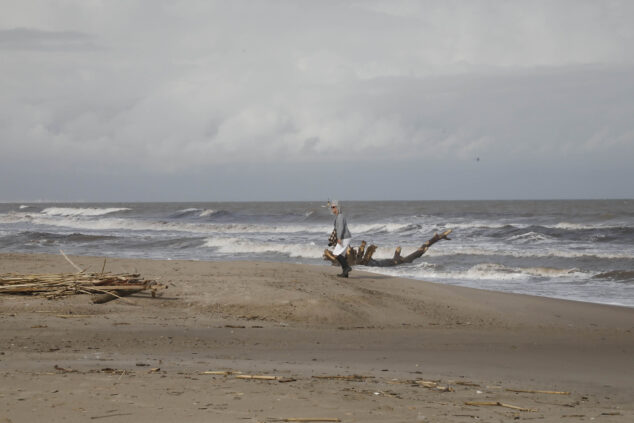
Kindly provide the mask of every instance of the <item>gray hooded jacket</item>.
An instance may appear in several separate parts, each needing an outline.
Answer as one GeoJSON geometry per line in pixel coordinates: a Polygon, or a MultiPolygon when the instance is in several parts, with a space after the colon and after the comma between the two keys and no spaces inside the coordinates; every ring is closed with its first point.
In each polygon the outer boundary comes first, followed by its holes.
{"type": "Polygon", "coordinates": [[[338,239],[347,239],[351,238],[351,234],[348,228],[347,222],[345,217],[343,213],[339,213],[336,217],[334,223],[334,227],[336,231],[338,239]]]}

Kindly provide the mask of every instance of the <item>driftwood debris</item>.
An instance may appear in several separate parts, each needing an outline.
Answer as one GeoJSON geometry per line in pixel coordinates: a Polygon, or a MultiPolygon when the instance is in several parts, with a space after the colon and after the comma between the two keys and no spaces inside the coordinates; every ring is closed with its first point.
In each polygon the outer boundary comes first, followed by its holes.
{"type": "Polygon", "coordinates": [[[92,294],[94,303],[103,303],[139,292],[148,290],[154,298],[160,289],[167,288],[155,281],[142,279],[139,274],[132,274],[82,273],[66,274],[31,274],[27,275],[13,274],[0,275],[0,294],[17,294],[43,296],[49,299],[81,294],[92,294]]]}
{"type": "MultiPolygon", "coordinates": [[[[350,265],[363,265],[373,267],[390,267],[413,262],[427,252],[432,245],[441,240],[451,240],[447,236],[453,231],[449,229],[440,234],[437,233],[412,253],[404,257],[401,254],[401,247],[396,248],[393,258],[378,260],[371,258],[378,246],[370,245],[366,251],[367,241],[362,241],[360,246],[356,249],[351,247],[347,249],[346,256],[347,260],[350,265]]],[[[323,256],[324,260],[328,260],[334,265],[338,265],[336,258],[330,250],[326,249],[323,256]]]]}
{"type": "Polygon", "coordinates": [[[105,273],[106,258],[100,273],[88,273],[72,261],[61,249],[61,254],[70,265],[77,270],[77,273],[43,274],[6,274],[0,275],[0,294],[17,294],[43,296],[49,299],[81,294],[91,294],[93,303],[101,304],[142,291],[149,291],[152,297],[159,295],[159,291],[168,287],[152,280],[145,280],[138,274],[115,274],[105,273]]]}

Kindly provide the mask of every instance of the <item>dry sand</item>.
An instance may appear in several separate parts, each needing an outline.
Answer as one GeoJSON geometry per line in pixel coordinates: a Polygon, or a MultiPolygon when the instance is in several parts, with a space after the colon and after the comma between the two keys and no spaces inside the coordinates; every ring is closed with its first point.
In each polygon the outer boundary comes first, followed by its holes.
{"type": "MultiPolygon", "coordinates": [[[[160,300],[140,295],[95,306],[86,295],[51,301],[34,297],[0,295],[0,423],[37,422],[262,422],[298,419],[338,419],[342,422],[506,422],[510,420],[634,422],[634,309],[458,288],[353,271],[349,280],[336,278],[337,268],[276,263],[164,261],[108,259],[106,270],[115,273],[138,271],[147,279],[155,279],[170,286],[160,300]],[[276,376],[273,380],[240,378],[246,375],[276,376]],[[471,402],[513,405],[526,411],[498,405],[466,405],[471,402]],[[562,394],[512,391],[566,391],[562,394]],[[204,374],[222,370],[228,374],[204,374]]],[[[0,273],[57,273],[74,271],[61,256],[0,254],[0,273]]],[[[104,258],[72,257],[73,261],[98,273],[104,258]]]]}

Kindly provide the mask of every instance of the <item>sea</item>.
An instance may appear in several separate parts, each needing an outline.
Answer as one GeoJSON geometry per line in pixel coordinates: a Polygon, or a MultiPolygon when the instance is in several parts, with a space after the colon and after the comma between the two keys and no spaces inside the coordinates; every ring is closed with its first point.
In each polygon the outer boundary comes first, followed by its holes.
{"type": "MultiPolygon", "coordinates": [[[[378,247],[374,258],[392,258],[396,247],[401,246],[403,256],[412,252],[437,232],[453,229],[449,241],[439,241],[415,263],[386,268],[357,266],[357,268],[383,274],[444,284],[581,301],[634,307],[634,199],[619,200],[479,201],[353,201],[341,203],[356,247],[364,241],[378,247]]],[[[319,266],[331,266],[321,258],[335,219],[324,201],[309,202],[102,203],[0,203],[0,252],[66,254],[132,258],[211,261],[248,260],[298,263],[319,266]]]]}

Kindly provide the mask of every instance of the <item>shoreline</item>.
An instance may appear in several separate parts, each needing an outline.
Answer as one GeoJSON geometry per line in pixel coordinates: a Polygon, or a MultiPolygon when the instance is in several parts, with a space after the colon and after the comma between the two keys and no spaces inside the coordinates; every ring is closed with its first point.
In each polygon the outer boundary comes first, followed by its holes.
{"type": "MultiPolygon", "coordinates": [[[[335,267],[265,262],[211,262],[107,258],[106,270],[115,273],[138,271],[144,279],[154,279],[169,286],[162,298],[137,295],[100,305],[91,304],[87,294],[52,301],[33,297],[0,295],[0,421],[53,421],[79,421],[103,417],[110,421],[172,421],[180,417],[193,421],[265,421],[269,419],[331,417],[346,422],[456,421],[524,419],[624,422],[634,419],[634,382],[634,308],[503,293],[396,278],[354,270],[349,280],[337,278],[335,267]],[[472,401],[510,404],[536,412],[496,406],[466,405],[472,401]],[[272,380],[237,378],[237,373],[277,376],[272,380]],[[205,374],[208,370],[234,373],[205,374]]],[[[59,255],[0,253],[0,273],[61,273],[75,270],[59,255]]],[[[104,257],[71,256],[75,264],[100,272],[104,257]]]]}

